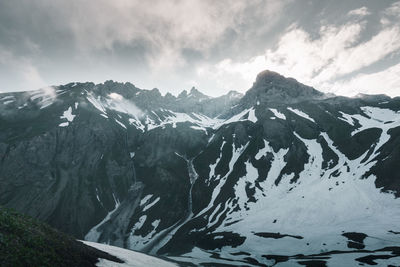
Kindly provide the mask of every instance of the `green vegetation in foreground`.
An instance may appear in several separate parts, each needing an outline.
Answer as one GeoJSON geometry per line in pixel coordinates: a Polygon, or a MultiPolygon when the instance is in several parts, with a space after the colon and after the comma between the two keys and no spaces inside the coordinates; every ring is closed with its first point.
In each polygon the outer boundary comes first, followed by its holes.
{"type": "Polygon", "coordinates": [[[84,244],[30,217],[22,215],[12,210],[7,209],[0,206],[0,266],[5,267],[10,266],[14,267],[21,266],[39,267],[54,266],[95,266],[99,257],[118,262],[123,262],[115,257],[84,244]]]}

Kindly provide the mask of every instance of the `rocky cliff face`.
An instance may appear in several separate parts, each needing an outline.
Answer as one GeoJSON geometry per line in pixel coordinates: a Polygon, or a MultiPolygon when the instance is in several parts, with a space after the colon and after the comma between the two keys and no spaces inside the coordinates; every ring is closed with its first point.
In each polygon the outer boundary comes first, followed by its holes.
{"type": "Polygon", "coordinates": [[[295,80],[268,71],[259,74],[252,88],[243,96],[234,92],[218,98],[211,98],[194,89],[175,97],[169,94],[162,96],[157,89],[142,90],[128,83],[80,84],[74,83],[33,92],[0,94],[0,203],[38,218],[77,237],[147,252],[172,256],[198,264],[209,262],[271,265],[281,260],[297,262],[302,259],[287,256],[299,254],[310,255],[332,250],[347,252],[362,247],[372,253],[400,242],[397,225],[400,218],[400,172],[397,167],[400,156],[400,99],[383,96],[362,96],[355,98],[328,96],[295,80]]]}

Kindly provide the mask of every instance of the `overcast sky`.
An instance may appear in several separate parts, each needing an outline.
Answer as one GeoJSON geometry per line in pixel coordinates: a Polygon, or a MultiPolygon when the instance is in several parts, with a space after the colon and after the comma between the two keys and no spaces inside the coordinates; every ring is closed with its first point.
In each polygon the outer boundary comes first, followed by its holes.
{"type": "Polygon", "coordinates": [[[208,95],[217,96],[232,90],[244,92],[251,86],[258,72],[267,69],[275,71],[326,92],[350,96],[360,93],[384,93],[391,96],[400,96],[400,1],[380,0],[260,0],[241,1],[237,0],[79,0],[0,0],[0,92],[11,91],[32,90],[49,85],[63,84],[75,81],[91,81],[97,83],[110,79],[123,82],[130,81],[138,87],[146,89],[159,88],[162,93],[170,92],[176,95],[183,90],[195,86],[208,95]]]}

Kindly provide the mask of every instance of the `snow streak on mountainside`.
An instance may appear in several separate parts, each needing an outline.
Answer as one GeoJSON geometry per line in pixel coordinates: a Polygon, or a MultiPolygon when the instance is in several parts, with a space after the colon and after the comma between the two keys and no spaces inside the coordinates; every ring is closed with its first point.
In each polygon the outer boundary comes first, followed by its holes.
{"type": "Polygon", "coordinates": [[[169,94],[162,96],[157,89],[141,90],[129,83],[69,84],[35,92],[0,94],[0,203],[37,217],[79,238],[171,257],[178,261],[205,265],[218,263],[239,266],[319,263],[335,265],[374,264],[393,264],[400,261],[400,227],[400,173],[397,166],[400,159],[400,99],[383,96],[363,96],[359,98],[329,97],[314,89],[269,71],[259,74],[252,88],[243,96],[233,92],[218,98],[210,98],[193,89],[176,97],[169,94]]]}

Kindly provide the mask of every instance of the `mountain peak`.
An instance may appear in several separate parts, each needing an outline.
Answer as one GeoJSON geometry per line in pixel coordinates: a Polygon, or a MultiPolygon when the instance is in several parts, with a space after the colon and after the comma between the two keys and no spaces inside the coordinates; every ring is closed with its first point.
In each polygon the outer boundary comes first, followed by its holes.
{"type": "Polygon", "coordinates": [[[189,94],[187,90],[183,90],[178,96],[178,98],[189,98],[199,99],[199,100],[208,98],[210,97],[204,94],[194,87],[192,87],[189,92],[189,94]]]}
{"type": "Polygon", "coordinates": [[[259,82],[268,80],[271,81],[277,79],[284,79],[285,77],[278,73],[273,71],[268,70],[264,70],[257,75],[256,79],[256,83],[259,82]]]}
{"type": "Polygon", "coordinates": [[[208,96],[204,94],[194,87],[192,87],[188,96],[189,96],[201,99],[208,98],[209,98],[208,96]]]}
{"type": "Polygon", "coordinates": [[[194,87],[192,87],[189,93],[189,95],[193,96],[202,95],[203,95],[199,90],[194,87]]]}
{"type": "Polygon", "coordinates": [[[248,101],[255,102],[257,101],[264,102],[292,103],[311,99],[320,98],[325,95],[312,87],[305,85],[299,82],[293,78],[288,78],[277,73],[269,70],[265,70],[258,74],[255,81],[253,85],[248,91],[245,96],[247,103],[248,101]]]}
{"type": "Polygon", "coordinates": [[[178,96],[178,98],[186,98],[188,94],[186,90],[183,90],[178,96]]]}

